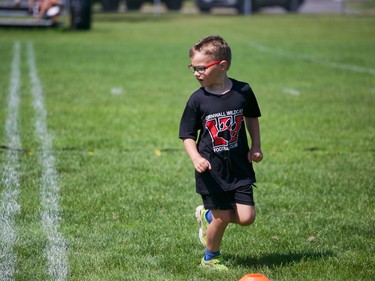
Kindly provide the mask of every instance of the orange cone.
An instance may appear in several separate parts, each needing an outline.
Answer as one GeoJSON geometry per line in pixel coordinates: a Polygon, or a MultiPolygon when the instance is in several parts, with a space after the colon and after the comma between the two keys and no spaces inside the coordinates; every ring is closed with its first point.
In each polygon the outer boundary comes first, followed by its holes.
{"type": "Polygon", "coordinates": [[[257,273],[253,274],[253,273],[251,274],[247,274],[240,279],[239,281],[270,281],[267,277],[262,274],[257,273]]]}

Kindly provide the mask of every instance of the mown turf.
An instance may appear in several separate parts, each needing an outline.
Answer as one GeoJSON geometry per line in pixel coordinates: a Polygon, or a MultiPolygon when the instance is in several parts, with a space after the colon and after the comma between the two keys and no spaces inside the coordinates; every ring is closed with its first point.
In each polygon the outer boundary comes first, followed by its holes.
{"type": "MultiPolygon", "coordinates": [[[[111,15],[95,14],[91,32],[75,32],[56,30],[0,30],[0,145],[6,145],[5,125],[13,43],[19,40],[22,48],[20,128],[24,152],[20,153],[22,185],[19,201],[22,209],[17,221],[18,240],[15,248],[17,255],[16,280],[48,280],[44,251],[46,240],[40,221],[40,194],[39,179],[41,171],[37,158],[39,148],[34,133],[34,117],[26,57],[26,45],[29,41],[34,46],[39,77],[42,82],[49,131],[53,136],[53,150],[59,175],[61,215],[60,230],[68,244],[69,280],[237,280],[246,273],[261,272],[273,280],[371,280],[375,274],[374,245],[375,228],[374,157],[375,44],[374,17],[299,15],[211,16],[167,14],[161,16],[129,14],[111,15]],[[222,252],[231,268],[228,273],[205,272],[197,267],[203,251],[197,240],[197,227],[193,217],[194,210],[201,200],[194,190],[193,168],[177,137],[179,120],[187,98],[199,86],[187,69],[189,47],[206,34],[220,34],[230,43],[233,53],[233,61],[229,76],[250,82],[257,96],[262,112],[261,125],[264,161],[255,166],[258,182],[255,194],[258,216],[254,225],[246,228],[231,225],[224,237],[222,252]]],[[[0,166],[5,166],[7,149],[0,149],[0,166]]]]}

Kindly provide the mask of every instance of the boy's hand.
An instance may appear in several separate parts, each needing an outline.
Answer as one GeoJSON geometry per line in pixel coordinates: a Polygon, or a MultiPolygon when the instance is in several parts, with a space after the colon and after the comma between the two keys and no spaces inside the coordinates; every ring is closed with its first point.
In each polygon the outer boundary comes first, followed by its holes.
{"type": "Polygon", "coordinates": [[[263,154],[260,148],[251,148],[249,152],[248,153],[248,161],[251,162],[253,161],[257,163],[261,161],[262,161],[263,157],[263,154]]]}
{"type": "Polygon", "coordinates": [[[209,170],[211,170],[211,166],[210,162],[206,159],[202,157],[200,157],[195,159],[194,158],[193,162],[195,169],[197,172],[202,173],[208,169],[209,170]]]}

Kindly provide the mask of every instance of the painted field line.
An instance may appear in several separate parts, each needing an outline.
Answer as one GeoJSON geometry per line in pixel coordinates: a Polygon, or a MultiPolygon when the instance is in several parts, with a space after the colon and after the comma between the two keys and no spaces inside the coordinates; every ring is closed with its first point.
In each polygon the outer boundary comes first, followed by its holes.
{"type": "Polygon", "coordinates": [[[60,216],[58,174],[55,167],[55,159],[52,153],[52,139],[48,132],[46,121],[47,117],[47,113],[45,109],[41,82],[38,76],[33,45],[30,41],[27,46],[27,54],[29,69],[29,75],[32,86],[33,105],[35,113],[35,134],[40,144],[41,148],[38,156],[42,169],[41,183],[42,225],[48,241],[45,252],[48,263],[48,272],[52,280],[66,280],[68,275],[67,244],[59,230],[61,217],[60,216]]]}
{"type": "MultiPolygon", "coordinates": [[[[14,149],[7,150],[5,167],[2,174],[1,181],[3,188],[0,204],[0,244],[1,248],[0,257],[0,280],[5,281],[14,280],[14,275],[17,257],[13,249],[14,245],[17,241],[16,222],[16,218],[20,211],[20,207],[17,201],[19,196],[20,188],[19,159],[19,152],[14,149]]],[[[20,85],[20,57],[21,47],[19,42],[15,42],[13,48],[13,56],[11,66],[11,72],[9,90],[8,106],[7,107],[8,113],[5,125],[5,132],[9,148],[20,148],[21,144],[19,135],[18,126],[19,97],[20,85]]]]}
{"type": "Polygon", "coordinates": [[[283,88],[283,92],[290,95],[296,96],[300,96],[300,91],[296,90],[298,89],[290,88],[283,88]]]}
{"type": "Polygon", "coordinates": [[[303,60],[322,65],[326,67],[339,69],[349,71],[360,73],[364,73],[368,74],[375,75],[375,69],[360,66],[351,64],[345,64],[334,62],[328,60],[320,59],[316,57],[304,54],[293,53],[277,48],[273,48],[254,42],[250,42],[249,46],[259,51],[285,57],[292,59],[296,59],[303,60]]]}

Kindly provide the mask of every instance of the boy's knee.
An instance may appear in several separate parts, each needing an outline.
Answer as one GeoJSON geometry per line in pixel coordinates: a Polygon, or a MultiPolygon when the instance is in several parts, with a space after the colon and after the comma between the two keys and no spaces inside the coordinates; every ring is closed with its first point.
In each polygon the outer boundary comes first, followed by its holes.
{"type": "Polygon", "coordinates": [[[254,207],[255,206],[251,206],[237,205],[236,222],[237,223],[242,226],[246,226],[250,225],[255,221],[256,215],[256,211],[254,207]]]}
{"type": "Polygon", "coordinates": [[[213,215],[213,218],[217,224],[223,225],[227,225],[231,222],[231,218],[230,213],[221,212],[221,213],[213,215]]]}
{"type": "Polygon", "coordinates": [[[255,219],[255,215],[251,215],[253,216],[249,216],[245,218],[239,219],[239,225],[243,226],[247,226],[252,224],[253,222],[254,224],[255,219]]]}
{"type": "Polygon", "coordinates": [[[219,217],[221,218],[217,218],[216,221],[218,223],[222,225],[228,225],[231,221],[230,222],[230,217],[219,217]]]}

